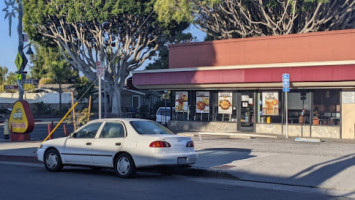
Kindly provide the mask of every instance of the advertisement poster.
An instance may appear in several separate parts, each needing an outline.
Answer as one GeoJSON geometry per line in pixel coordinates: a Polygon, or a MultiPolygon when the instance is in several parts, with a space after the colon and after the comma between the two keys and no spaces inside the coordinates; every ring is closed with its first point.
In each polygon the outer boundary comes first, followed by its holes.
{"type": "Polygon", "coordinates": [[[232,114],[232,92],[219,92],[218,95],[218,113],[221,114],[232,114]]]}
{"type": "Polygon", "coordinates": [[[279,101],[278,96],[279,98],[278,92],[263,92],[262,95],[262,111],[263,115],[279,115],[279,101]]]}
{"type": "Polygon", "coordinates": [[[175,105],[175,112],[187,112],[188,108],[188,92],[184,91],[178,91],[176,92],[175,105]]]}
{"type": "Polygon", "coordinates": [[[209,113],[210,108],[209,110],[210,93],[208,92],[196,92],[196,113],[209,113]]]}

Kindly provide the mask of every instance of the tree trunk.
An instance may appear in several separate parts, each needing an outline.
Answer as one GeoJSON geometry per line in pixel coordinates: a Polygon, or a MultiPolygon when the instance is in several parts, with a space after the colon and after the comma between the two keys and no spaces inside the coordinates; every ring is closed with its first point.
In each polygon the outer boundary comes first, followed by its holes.
{"type": "Polygon", "coordinates": [[[112,87],[111,92],[112,90],[112,106],[111,117],[122,117],[121,103],[121,99],[122,99],[120,87],[112,87]]]}

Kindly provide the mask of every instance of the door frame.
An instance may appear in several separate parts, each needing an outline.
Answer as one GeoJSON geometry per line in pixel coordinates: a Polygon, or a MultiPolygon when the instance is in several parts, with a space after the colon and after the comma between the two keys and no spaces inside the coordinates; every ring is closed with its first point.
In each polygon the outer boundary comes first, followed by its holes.
{"type": "MultiPolygon", "coordinates": [[[[237,104],[239,108],[238,110],[237,108],[237,132],[256,132],[256,112],[256,105],[257,101],[256,96],[256,91],[244,90],[246,91],[238,91],[237,96],[237,104]],[[253,114],[252,118],[254,119],[253,125],[250,127],[245,127],[241,126],[241,122],[242,104],[242,95],[245,95],[246,92],[249,96],[252,92],[253,100],[253,114]]],[[[250,120],[252,120],[251,118],[250,120]]]]}

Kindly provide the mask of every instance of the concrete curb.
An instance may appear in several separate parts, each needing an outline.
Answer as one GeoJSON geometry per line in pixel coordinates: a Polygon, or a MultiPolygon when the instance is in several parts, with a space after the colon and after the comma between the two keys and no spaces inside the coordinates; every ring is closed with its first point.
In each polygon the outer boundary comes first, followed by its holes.
{"type": "Polygon", "coordinates": [[[182,133],[177,133],[177,135],[182,136],[193,137],[210,136],[225,137],[231,139],[249,139],[262,138],[272,139],[276,139],[280,138],[276,135],[267,135],[261,134],[243,133],[218,133],[200,132],[184,132],[182,133]]]}
{"type": "Polygon", "coordinates": [[[232,175],[222,171],[218,170],[214,170],[199,168],[192,167],[190,168],[177,168],[174,170],[174,174],[186,176],[197,177],[213,178],[217,178],[233,180],[240,180],[240,179],[232,175]]]}

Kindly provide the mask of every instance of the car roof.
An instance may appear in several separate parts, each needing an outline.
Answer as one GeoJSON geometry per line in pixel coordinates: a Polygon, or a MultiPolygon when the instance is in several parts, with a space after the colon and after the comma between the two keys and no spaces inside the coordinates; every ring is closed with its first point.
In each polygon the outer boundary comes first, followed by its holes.
{"type": "Polygon", "coordinates": [[[92,120],[88,123],[99,122],[104,122],[111,121],[109,122],[117,121],[121,121],[127,123],[131,122],[132,121],[151,121],[151,120],[136,118],[103,118],[101,119],[92,120]]]}

